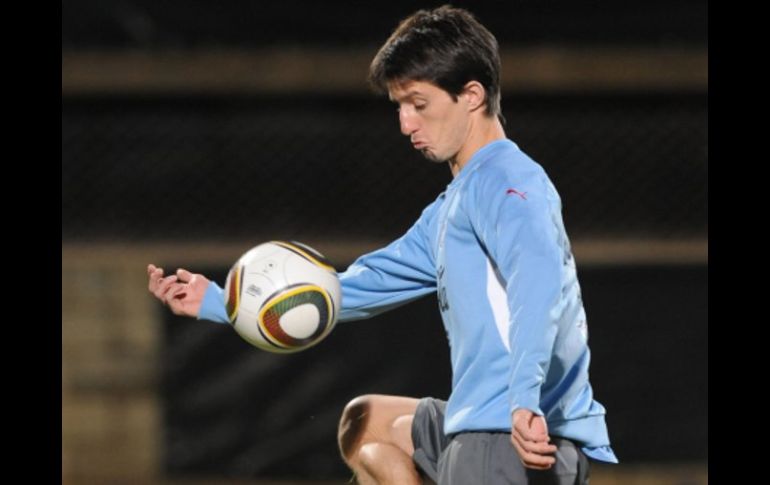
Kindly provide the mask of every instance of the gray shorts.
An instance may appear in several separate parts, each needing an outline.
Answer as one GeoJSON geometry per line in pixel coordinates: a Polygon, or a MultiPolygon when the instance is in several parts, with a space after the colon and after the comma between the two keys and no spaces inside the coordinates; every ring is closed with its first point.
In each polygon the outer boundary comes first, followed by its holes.
{"type": "Polygon", "coordinates": [[[440,485],[550,484],[588,484],[589,470],[588,459],[575,443],[567,439],[552,436],[550,441],[557,446],[556,463],[550,470],[531,470],[523,466],[511,442],[509,432],[465,432],[448,437],[443,432],[446,402],[432,398],[422,398],[417,406],[412,426],[412,438],[415,450],[413,460],[425,477],[440,485]]]}

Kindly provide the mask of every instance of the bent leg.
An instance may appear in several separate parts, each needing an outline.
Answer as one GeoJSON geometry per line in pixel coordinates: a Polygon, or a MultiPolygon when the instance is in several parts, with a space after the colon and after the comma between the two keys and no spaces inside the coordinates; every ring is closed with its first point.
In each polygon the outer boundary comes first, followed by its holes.
{"type": "Polygon", "coordinates": [[[381,395],[366,395],[355,398],[345,407],[339,424],[338,441],[343,459],[356,474],[361,484],[385,484],[394,483],[407,485],[421,483],[419,474],[412,460],[414,449],[411,437],[411,427],[413,416],[419,400],[405,397],[381,395]]]}

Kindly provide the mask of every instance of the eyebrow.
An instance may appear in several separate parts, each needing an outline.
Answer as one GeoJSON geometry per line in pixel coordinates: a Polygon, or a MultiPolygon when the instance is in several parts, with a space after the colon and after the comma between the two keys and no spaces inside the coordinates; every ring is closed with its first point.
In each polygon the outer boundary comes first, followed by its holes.
{"type": "Polygon", "coordinates": [[[400,97],[400,99],[396,98],[394,98],[389,93],[389,97],[390,101],[394,103],[398,103],[399,101],[411,98],[415,96],[426,96],[421,92],[417,90],[413,90],[400,97]]]}

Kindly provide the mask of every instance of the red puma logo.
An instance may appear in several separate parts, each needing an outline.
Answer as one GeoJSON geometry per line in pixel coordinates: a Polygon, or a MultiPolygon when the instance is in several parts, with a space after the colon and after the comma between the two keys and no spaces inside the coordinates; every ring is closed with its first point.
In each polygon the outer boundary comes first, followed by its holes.
{"type": "Polygon", "coordinates": [[[526,200],[526,193],[519,192],[516,190],[512,188],[509,188],[506,192],[507,195],[514,194],[518,195],[519,196],[523,199],[526,200]]]}

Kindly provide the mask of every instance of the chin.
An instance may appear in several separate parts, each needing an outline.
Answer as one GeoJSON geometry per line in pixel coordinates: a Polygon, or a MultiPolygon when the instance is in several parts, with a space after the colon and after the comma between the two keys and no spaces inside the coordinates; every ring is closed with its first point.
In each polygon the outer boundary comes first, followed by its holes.
{"type": "Polygon", "coordinates": [[[435,163],[442,163],[447,161],[447,158],[438,156],[438,155],[428,149],[423,149],[425,150],[421,150],[422,155],[428,160],[435,163]]]}

